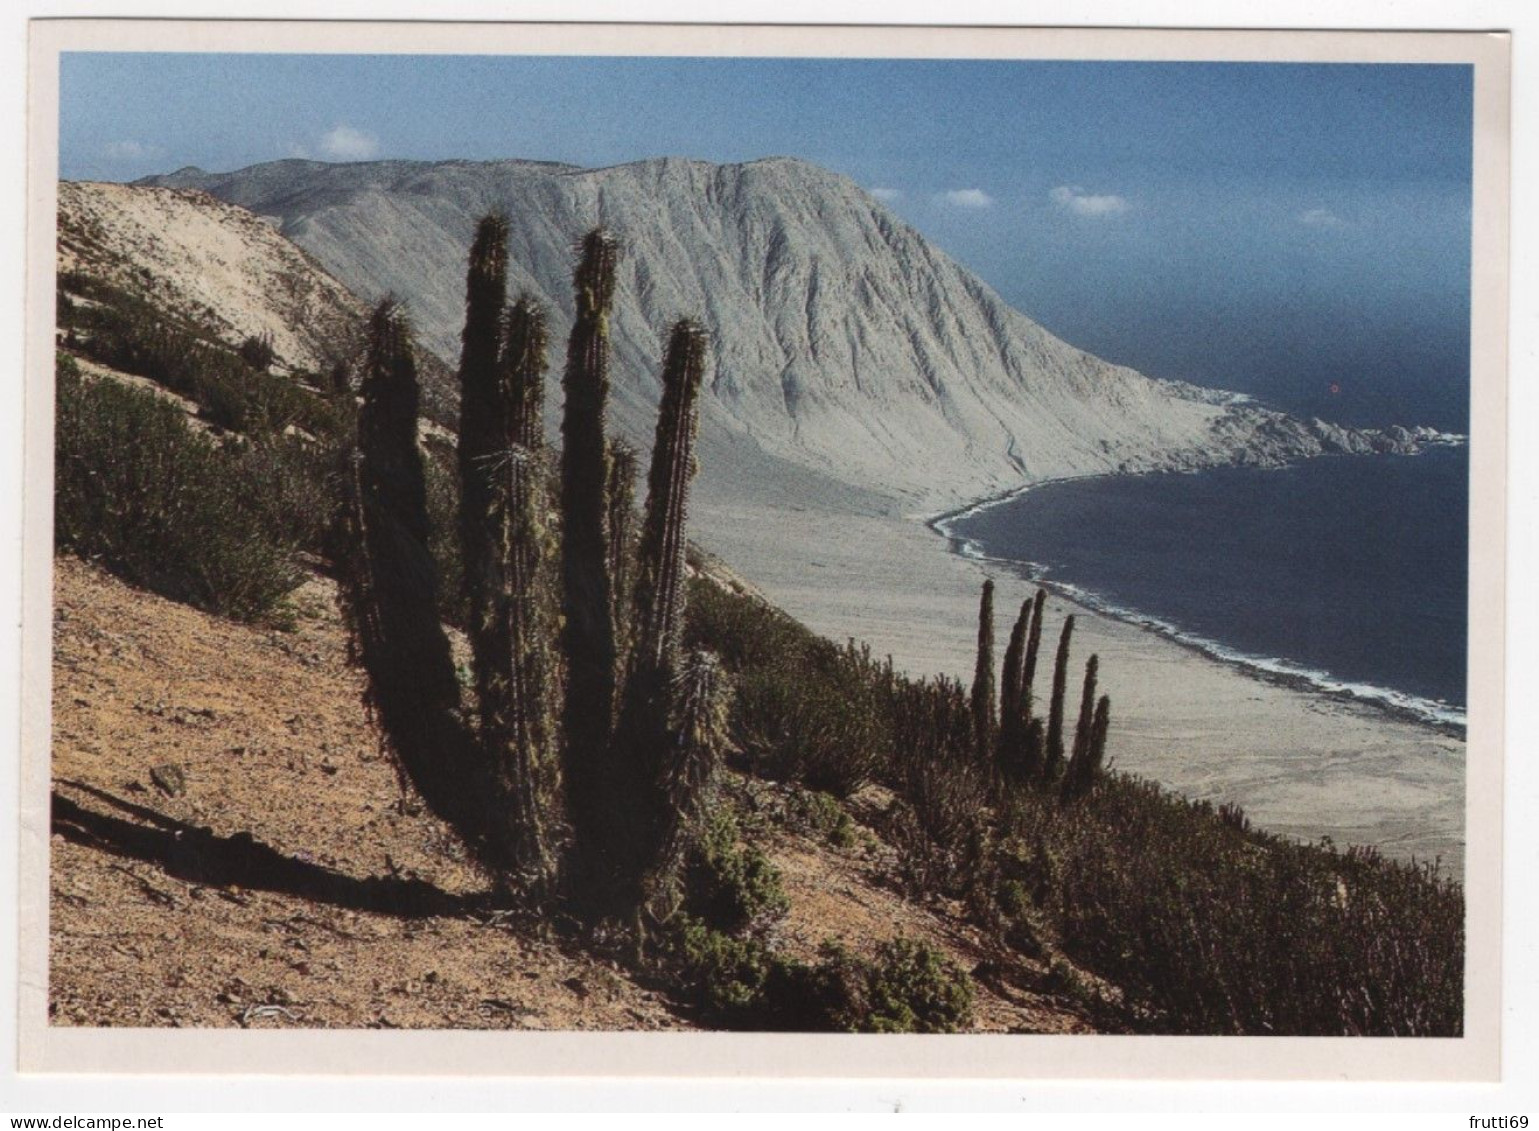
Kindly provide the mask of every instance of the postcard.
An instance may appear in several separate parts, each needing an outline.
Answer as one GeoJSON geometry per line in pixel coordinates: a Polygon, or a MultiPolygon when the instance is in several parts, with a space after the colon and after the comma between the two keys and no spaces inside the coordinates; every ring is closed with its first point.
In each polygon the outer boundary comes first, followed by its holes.
{"type": "Polygon", "coordinates": [[[1499,1073],[1509,44],[1505,35],[834,27],[41,20],[32,25],[21,1041],[27,1071],[1485,1080],[1499,1073]]]}

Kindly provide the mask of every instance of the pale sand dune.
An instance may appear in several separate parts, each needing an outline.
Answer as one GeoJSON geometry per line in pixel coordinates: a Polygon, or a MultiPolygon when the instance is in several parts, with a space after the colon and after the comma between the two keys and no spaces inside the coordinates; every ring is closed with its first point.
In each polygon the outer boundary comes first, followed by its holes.
{"type": "MultiPolygon", "coordinates": [[[[1257,826],[1309,840],[1328,835],[1339,844],[1374,844],[1393,857],[1441,858],[1447,872],[1463,874],[1464,742],[1368,706],[1270,684],[1141,628],[1114,620],[1055,596],[1049,600],[1043,662],[1049,669],[1060,623],[1069,612],[1077,615],[1073,652],[1076,679],[1091,651],[1101,656],[1101,684],[1114,704],[1108,755],[1117,768],[1148,777],[1191,797],[1240,803],[1257,826]]],[[[858,506],[803,504],[794,509],[770,503],[705,499],[697,509],[698,539],[812,629],[836,639],[855,636],[913,673],[944,672],[970,680],[975,651],[978,590],[985,572],[996,580],[996,638],[1001,649],[1022,599],[1034,588],[1002,569],[958,558],[922,522],[883,515],[885,500],[873,496],[858,506]]],[[[1038,670],[1038,694],[1045,695],[1051,673],[1038,670]]]]}

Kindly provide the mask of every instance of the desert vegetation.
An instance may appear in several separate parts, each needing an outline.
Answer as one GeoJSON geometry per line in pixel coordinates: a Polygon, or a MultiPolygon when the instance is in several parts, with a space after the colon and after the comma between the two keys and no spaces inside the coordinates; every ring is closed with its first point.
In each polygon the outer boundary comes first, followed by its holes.
{"type": "Polygon", "coordinates": [[[699,392],[710,362],[707,336],[688,318],[671,326],[658,370],[663,392],[637,521],[638,456],[605,430],[617,245],[602,229],[583,237],[573,281],[577,315],[565,348],[560,451],[546,446],[543,398],[550,345],[546,313],[529,296],[507,296],[507,221],[483,219],[468,257],[457,445],[422,435],[420,363],[406,310],[389,300],[375,308],[352,363],[326,375],[273,373],[270,342],[221,343],[85,276],[61,280],[55,543],[145,587],[230,617],[282,625],[288,595],[310,566],[337,577],[371,712],[413,793],[461,837],[501,907],[517,909],[688,999],[706,1024],[737,1028],[945,1032],[969,1026],[976,977],[1014,979],[1065,999],[1105,1032],[1452,1035],[1462,1030],[1463,897],[1433,866],[1392,863],[1369,851],[1297,844],[1251,829],[1238,809],[1193,803],[1105,767],[1116,724],[1097,656],[1075,656],[1073,615],[1049,630],[1046,592],[1022,604],[997,667],[993,583],[981,591],[974,680],[910,677],[859,643],[822,640],[772,605],[709,576],[686,537],[699,392]],[[859,954],[836,942],[794,958],[776,940],[789,903],[778,869],[757,845],[739,782],[783,782],[829,842],[850,841],[856,808],[896,852],[897,868],[880,879],[910,900],[969,922],[989,939],[988,967],[968,972],[927,941],[894,936],[859,954]],[[169,388],[194,403],[196,418],[158,395],[85,374],[75,355],[169,388]]]}

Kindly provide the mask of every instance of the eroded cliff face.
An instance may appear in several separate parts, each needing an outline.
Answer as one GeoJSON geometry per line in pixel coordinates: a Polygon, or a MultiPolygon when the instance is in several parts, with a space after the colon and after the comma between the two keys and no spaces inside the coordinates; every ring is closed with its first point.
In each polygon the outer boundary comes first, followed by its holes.
{"type": "MultiPolygon", "coordinates": [[[[614,421],[643,446],[650,440],[662,339],[670,320],[686,314],[702,319],[713,336],[713,368],[704,405],[704,449],[760,455],[704,463],[707,492],[727,478],[786,466],[843,484],[900,498],[917,509],[940,507],[1046,478],[1236,463],[1269,464],[1330,452],[1411,451],[1437,437],[1429,432],[1362,432],[1294,418],[1224,392],[1151,379],[1078,350],[1045,331],[845,177],[789,157],[722,166],[670,157],[597,170],[527,161],[331,164],[287,160],[220,175],[190,169],[152,180],[158,184],[202,189],[270,221],[367,301],[391,292],[406,299],[425,344],[450,363],[457,357],[466,251],[477,218],[497,208],[510,217],[510,293],[528,291],[550,305],[558,344],[571,323],[570,271],[575,238],[601,222],[620,235],[625,250],[614,317],[614,421]]],[[[550,394],[559,398],[559,358],[550,394]]]]}

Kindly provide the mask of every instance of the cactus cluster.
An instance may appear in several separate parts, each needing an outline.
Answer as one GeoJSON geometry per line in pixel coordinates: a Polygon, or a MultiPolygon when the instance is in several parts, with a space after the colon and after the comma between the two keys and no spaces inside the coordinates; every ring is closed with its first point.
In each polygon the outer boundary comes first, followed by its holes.
{"type": "Polygon", "coordinates": [[[698,325],[685,319],[671,330],[642,533],[633,536],[635,452],[605,435],[610,318],[619,248],[601,228],[583,238],[574,279],[577,312],[568,345],[558,501],[550,498],[542,416],[548,340],[544,311],[527,295],[507,306],[507,221],[494,214],[479,224],[469,258],[460,376],[462,403],[458,456],[461,496],[458,529],[475,701],[464,705],[438,607],[417,431],[417,385],[410,328],[396,304],[383,303],[371,321],[346,519],[349,551],[344,590],[358,658],[369,676],[369,700],[399,767],[430,809],[454,827],[504,888],[533,899],[559,891],[590,921],[666,915],[676,901],[679,870],[725,744],[727,684],[712,656],[680,656],[687,507],[707,342],[698,325]]]}
{"type": "Polygon", "coordinates": [[[981,599],[977,662],[971,698],[974,734],[980,761],[992,755],[994,776],[1001,784],[1056,783],[1065,802],[1088,792],[1102,766],[1110,720],[1110,697],[1096,698],[1099,658],[1093,654],[1086,663],[1079,714],[1071,750],[1065,752],[1065,708],[1075,616],[1066,617],[1061,628],[1054,666],[1047,718],[1043,720],[1034,710],[1034,689],[1047,595],[1043,589],[1022,603],[1007,646],[1000,675],[997,727],[993,726],[993,582],[985,580],[981,599]],[[984,718],[990,721],[992,742],[985,742],[984,718]]]}

